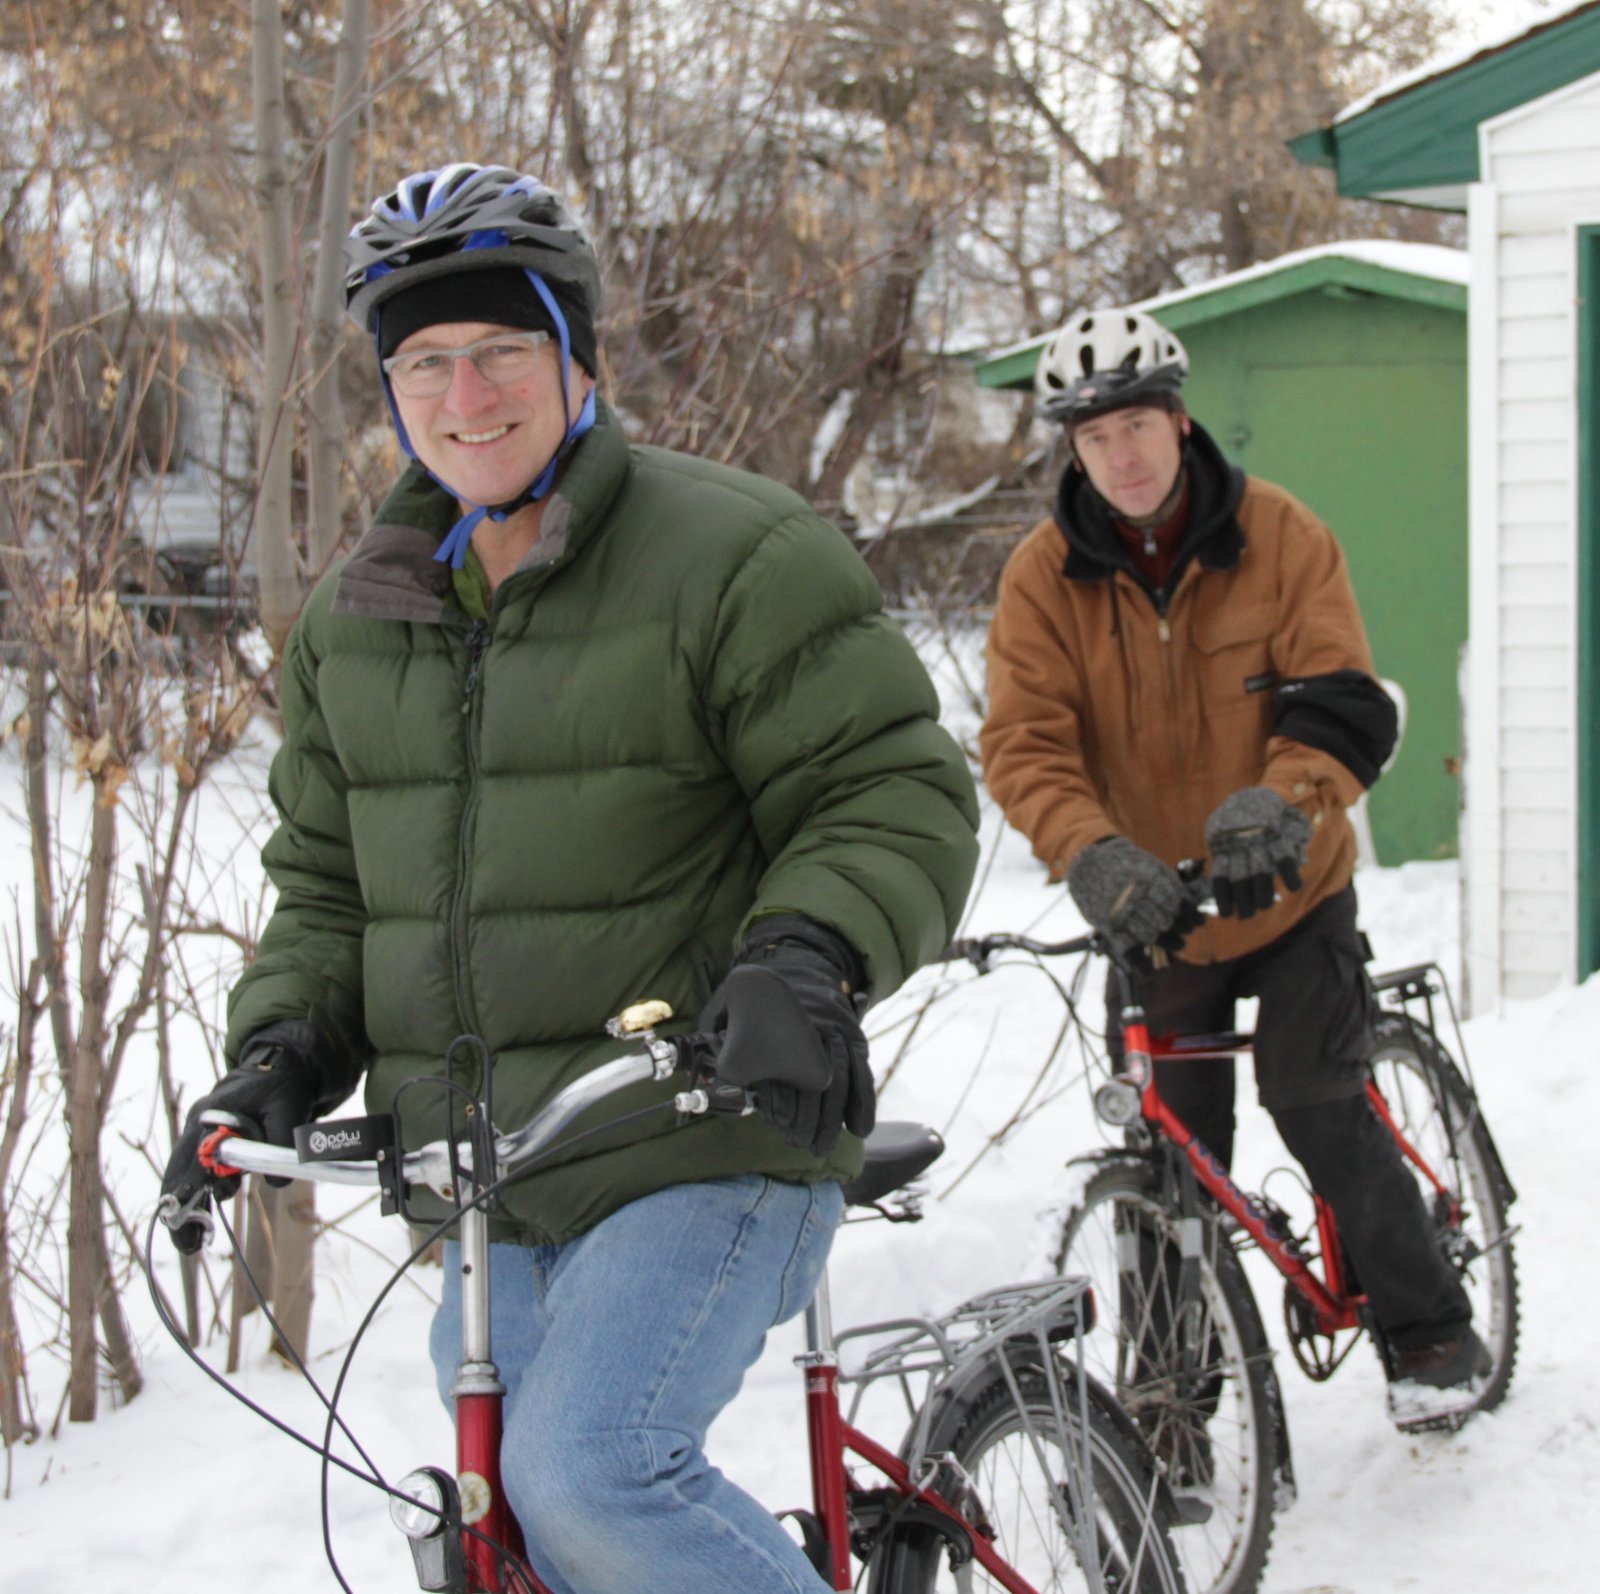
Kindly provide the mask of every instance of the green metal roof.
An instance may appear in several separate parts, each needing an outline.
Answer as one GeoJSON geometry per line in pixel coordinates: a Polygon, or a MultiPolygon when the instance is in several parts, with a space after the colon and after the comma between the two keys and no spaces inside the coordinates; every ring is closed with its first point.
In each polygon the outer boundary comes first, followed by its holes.
{"type": "Polygon", "coordinates": [[[1465,210],[1465,186],[1479,179],[1479,124],[1600,71],[1600,0],[1593,0],[1431,74],[1398,81],[1393,90],[1382,90],[1332,123],[1289,140],[1289,150],[1304,164],[1334,169],[1339,193],[1345,197],[1385,199],[1450,210],[1465,210]]]}
{"type": "MultiPolygon", "coordinates": [[[[1140,305],[1170,330],[1177,332],[1287,297],[1314,292],[1336,295],[1375,294],[1465,313],[1467,306],[1466,284],[1337,251],[1337,246],[1323,246],[1229,275],[1213,283],[1148,300],[1140,305]]],[[[990,388],[1031,388],[1039,351],[1049,333],[995,354],[975,367],[978,384],[990,388]]]]}

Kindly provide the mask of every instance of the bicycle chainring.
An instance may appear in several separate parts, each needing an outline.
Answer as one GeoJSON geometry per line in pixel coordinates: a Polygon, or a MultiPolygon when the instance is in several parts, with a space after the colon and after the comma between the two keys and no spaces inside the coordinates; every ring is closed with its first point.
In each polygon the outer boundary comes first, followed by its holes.
{"type": "Polygon", "coordinates": [[[1360,1335],[1354,1330],[1341,1346],[1338,1336],[1325,1333],[1318,1328],[1314,1311],[1309,1302],[1291,1284],[1285,1284],[1283,1294],[1285,1323],[1290,1346],[1296,1361],[1304,1374],[1314,1382],[1323,1382],[1329,1379],[1347,1357],[1360,1335]]]}

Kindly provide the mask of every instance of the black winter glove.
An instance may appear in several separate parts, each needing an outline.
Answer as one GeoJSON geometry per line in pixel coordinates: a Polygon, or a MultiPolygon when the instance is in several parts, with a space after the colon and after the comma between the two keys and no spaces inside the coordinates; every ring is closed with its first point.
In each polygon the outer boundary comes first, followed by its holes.
{"type": "Polygon", "coordinates": [[[1142,962],[1145,948],[1154,947],[1173,953],[1180,949],[1186,936],[1203,922],[1198,908],[1174,868],[1124,837],[1110,835],[1079,852],[1067,869],[1066,881],[1070,894],[1089,925],[1108,938],[1114,951],[1142,962]]]}
{"type": "Polygon", "coordinates": [[[1303,814],[1267,787],[1252,786],[1233,793],[1217,807],[1206,822],[1205,835],[1212,862],[1212,888],[1219,914],[1246,919],[1273,906],[1276,875],[1288,891],[1298,890],[1312,826],[1303,814]]]}
{"type": "Polygon", "coordinates": [[[719,1080],[751,1090],[757,1110],[778,1129],[787,1143],[823,1158],[833,1150],[843,1129],[864,1137],[875,1123],[875,1089],[856,1003],[865,975],[855,950],[833,932],[797,914],[758,919],[736,957],[733,970],[712,995],[698,1022],[702,1032],[724,1036],[715,1067],[719,1080]],[[762,971],[767,978],[750,978],[751,970],[762,971]]]}
{"type": "MultiPolygon", "coordinates": [[[[283,1146],[292,1145],[294,1128],[318,1116],[317,1061],[325,1046],[312,1026],[304,1020],[283,1020],[263,1028],[243,1043],[237,1065],[191,1107],[168,1162],[161,1186],[163,1202],[170,1196],[179,1210],[191,1210],[197,1215],[170,1230],[174,1245],[183,1255],[199,1251],[209,1230],[207,1189],[225,1200],[238,1189],[239,1177],[217,1181],[206,1173],[199,1162],[199,1146],[217,1125],[200,1121],[203,1112],[223,1112],[247,1121],[244,1131],[252,1137],[283,1146]]],[[[270,1182],[279,1186],[289,1181],[273,1178],[270,1182]]]]}

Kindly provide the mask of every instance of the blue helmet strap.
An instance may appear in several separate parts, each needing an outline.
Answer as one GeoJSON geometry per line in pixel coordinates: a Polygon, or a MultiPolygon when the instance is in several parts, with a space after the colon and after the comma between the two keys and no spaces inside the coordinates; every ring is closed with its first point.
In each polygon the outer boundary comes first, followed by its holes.
{"type": "MultiPolygon", "coordinates": [[[[484,518],[503,521],[528,504],[540,500],[552,490],[558,467],[579,439],[592,428],[596,420],[596,395],[591,387],[577,418],[569,420],[561,443],[535,479],[515,498],[493,506],[474,506],[451,528],[433,557],[436,562],[448,562],[453,569],[462,569],[473,531],[484,518]]],[[[560,372],[563,414],[570,416],[570,335],[567,320],[550,289],[538,274],[525,267],[526,275],[552,318],[560,344],[560,372]]],[[[418,458],[404,425],[387,376],[381,364],[381,311],[373,312],[374,345],[379,357],[380,381],[401,448],[410,459],[418,458]]],[[[424,465],[427,476],[459,502],[469,501],[424,465]]]]}

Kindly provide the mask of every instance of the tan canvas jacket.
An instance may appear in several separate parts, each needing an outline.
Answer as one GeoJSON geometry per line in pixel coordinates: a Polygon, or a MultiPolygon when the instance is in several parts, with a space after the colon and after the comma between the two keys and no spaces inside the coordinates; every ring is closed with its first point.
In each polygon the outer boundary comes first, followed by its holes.
{"type": "Polygon", "coordinates": [[[1205,856],[1204,820],[1224,797],[1244,786],[1265,784],[1302,810],[1315,826],[1301,888],[1251,920],[1213,920],[1187,940],[1182,957],[1195,963],[1231,959],[1269,943],[1351,879],[1356,845],[1346,811],[1364,789],[1350,769],[1329,754],[1273,734],[1274,686],[1286,679],[1346,669],[1372,673],[1371,656],[1341,549],[1330,532],[1306,507],[1272,483],[1246,477],[1231,536],[1233,560],[1189,558],[1163,615],[1131,571],[1102,565],[1088,579],[1064,574],[1070,543],[1054,519],[1037,525],[1007,562],[988,645],[989,713],[980,738],[985,777],[992,794],[1057,880],[1083,846],[1119,833],[1169,862],[1205,856]]]}

